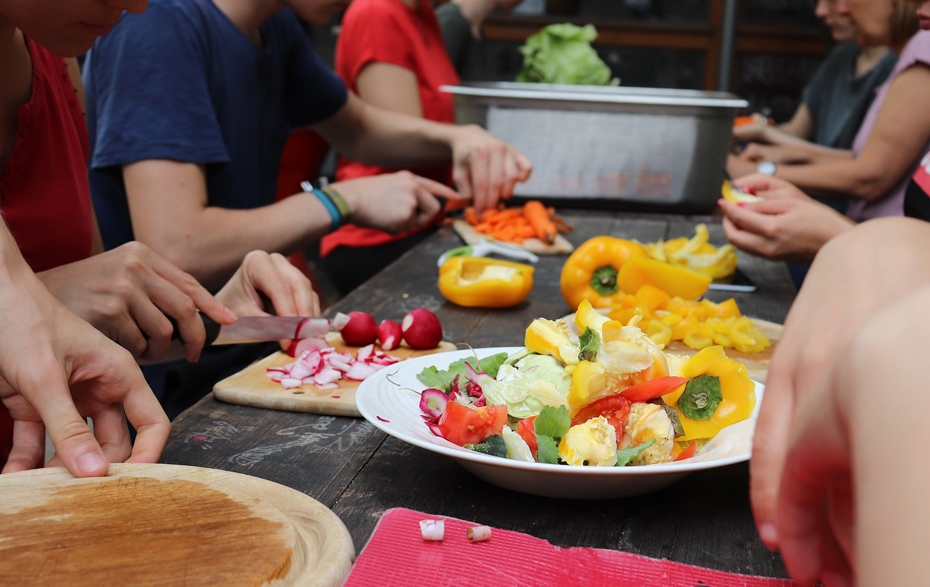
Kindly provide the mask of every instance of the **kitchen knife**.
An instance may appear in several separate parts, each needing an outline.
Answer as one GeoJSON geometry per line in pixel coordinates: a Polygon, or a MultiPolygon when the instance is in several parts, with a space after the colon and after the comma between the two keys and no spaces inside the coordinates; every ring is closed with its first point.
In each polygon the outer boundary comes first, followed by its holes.
{"type": "MultiPolygon", "coordinates": [[[[205,346],[212,346],[305,338],[324,335],[333,329],[328,319],[316,317],[268,316],[241,316],[234,324],[220,325],[205,315],[200,314],[206,331],[205,346]]],[[[172,338],[179,338],[176,322],[170,319],[175,328],[172,338]]]]}

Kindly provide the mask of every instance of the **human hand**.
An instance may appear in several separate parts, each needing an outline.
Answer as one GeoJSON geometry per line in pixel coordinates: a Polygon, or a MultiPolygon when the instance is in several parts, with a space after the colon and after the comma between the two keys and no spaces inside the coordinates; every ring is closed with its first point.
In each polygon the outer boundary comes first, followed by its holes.
{"type": "Polygon", "coordinates": [[[100,332],[70,312],[46,290],[35,276],[26,268],[14,279],[0,281],[0,398],[14,419],[14,444],[3,473],[20,471],[43,466],[46,429],[57,452],[50,465],[63,464],[77,477],[106,475],[109,461],[157,463],[170,433],[170,423],[129,352],[109,340],[100,332]],[[127,417],[137,431],[135,446],[131,445],[126,421],[127,417]],[[94,424],[93,433],[84,420],[89,417],[94,424]]]}
{"type": "Polygon", "coordinates": [[[758,173],[754,173],[750,175],[742,177],[734,181],[735,186],[748,193],[755,194],[766,199],[791,198],[806,200],[810,201],[813,199],[808,196],[795,185],[782,179],[765,174],[758,173]]]}
{"type": "Polygon", "coordinates": [[[457,126],[452,144],[454,183],[464,198],[472,199],[477,212],[496,206],[499,200],[509,198],[513,193],[516,183],[526,181],[532,172],[532,164],[519,150],[497,139],[477,125],[457,126]]]}
{"type": "Polygon", "coordinates": [[[400,171],[395,173],[379,175],[339,182],[332,185],[345,199],[351,211],[350,220],[355,224],[381,229],[393,234],[397,234],[430,224],[441,210],[443,205],[436,197],[452,200],[458,200],[464,197],[444,184],[414,174],[407,171],[400,171]]]}
{"type": "Polygon", "coordinates": [[[132,242],[87,259],[42,272],[39,277],[52,294],[73,312],[128,350],[138,359],[157,360],[167,353],[174,329],[168,317],[175,319],[187,359],[194,362],[198,359],[207,336],[198,309],[221,325],[235,322],[235,315],[218,301],[192,277],[142,243],[132,242]]]}
{"type": "Polygon", "coordinates": [[[791,431],[788,452],[778,500],[779,529],[782,556],[792,577],[804,583],[821,580],[826,585],[906,585],[923,583],[928,569],[922,549],[930,535],[930,510],[926,509],[925,489],[930,480],[930,471],[914,464],[924,440],[925,418],[921,410],[906,409],[925,401],[924,379],[928,342],[923,334],[930,325],[925,309],[930,301],[930,288],[926,285],[876,311],[834,358],[821,381],[799,404],[791,431]],[[876,390],[894,390],[893,406],[876,390]]]}
{"type": "Polygon", "coordinates": [[[757,202],[736,204],[723,200],[717,202],[724,214],[722,223],[728,241],[738,248],[751,254],[771,259],[801,262],[810,262],[825,243],[854,226],[853,222],[829,207],[808,198],[791,197],[786,195],[757,202]]]}
{"type": "Polygon", "coordinates": [[[735,178],[739,178],[756,173],[757,164],[746,160],[737,155],[729,154],[727,158],[726,168],[731,177],[735,178]]]}
{"type": "MultiPolygon", "coordinates": [[[[752,506],[760,536],[769,548],[779,548],[782,529],[778,501],[789,443],[789,433],[799,408],[835,361],[842,361],[845,368],[857,364],[840,350],[876,311],[902,298],[915,288],[930,281],[930,263],[925,256],[930,244],[930,226],[923,222],[902,218],[882,218],[863,223],[828,242],[818,254],[786,319],[784,332],[774,352],[754,437],[754,446],[750,465],[752,506]]],[[[862,367],[873,368],[882,364],[872,357],[862,367]]],[[[874,372],[885,375],[894,373],[894,369],[881,369],[874,372]]],[[[884,383],[871,389],[899,389],[884,383]]],[[[899,344],[889,348],[901,349],[899,344]]]]}
{"type": "Polygon", "coordinates": [[[314,290],[310,280],[281,254],[261,251],[252,251],[246,255],[240,267],[226,285],[217,293],[216,298],[240,316],[269,316],[269,310],[280,316],[319,316],[321,308],[318,295],[314,290]]]}

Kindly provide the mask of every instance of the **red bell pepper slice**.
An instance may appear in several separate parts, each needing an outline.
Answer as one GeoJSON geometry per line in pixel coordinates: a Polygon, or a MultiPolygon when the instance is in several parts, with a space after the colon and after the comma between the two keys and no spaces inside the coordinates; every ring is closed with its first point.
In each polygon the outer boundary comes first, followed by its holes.
{"type": "Polygon", "coordinates": [[[619,395],[627,399],[632,402],[645,402],[669,393],[688,382],[689,378],[681,377],[666,376],[657,378],[635,385],[620,392],[619,395]]]}

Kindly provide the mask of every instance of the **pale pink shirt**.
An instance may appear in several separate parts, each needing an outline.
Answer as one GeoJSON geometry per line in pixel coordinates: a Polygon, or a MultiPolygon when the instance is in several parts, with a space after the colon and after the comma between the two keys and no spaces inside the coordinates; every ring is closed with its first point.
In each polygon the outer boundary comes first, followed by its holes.
{"type": "MultiPolygon", "coordinates": [[[[862,123],[854,141],[852,149],[854,156],[858,156],[864,148],[891,84],[900,73],[916,63],[930,64],[930,31],[919,31],[912,37],[903,50],[894,69],[884,84],[877,89],[875,98],[862,123]]],[[[900,182],[885,195],[875,201],[854,200],[849,203],[846,213],[848,217],[857,222],[861,222],[869,219],[887,216],[903,216],[903,206],[904,194],[911,177],[918,166],[921,156],[917,155],[910,169],[900,178],[900,182]]],[[[921,155],[930,147],[930,139],[921,152],[921,155]]]]}

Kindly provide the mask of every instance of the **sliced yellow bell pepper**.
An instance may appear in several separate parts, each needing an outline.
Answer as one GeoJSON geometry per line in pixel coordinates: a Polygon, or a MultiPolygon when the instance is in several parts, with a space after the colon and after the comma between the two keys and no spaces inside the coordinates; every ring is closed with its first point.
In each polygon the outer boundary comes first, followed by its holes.
{"type": "MultiPolygon", "coordinates": [[[[751,415],[756,403],[755,384],[749,379],[745,365],[727,357],[721,346],[711,346],[700,351],[686,362],[678,375],[692,379],[704,375],[719,377],[722,399],[709,419],[705,420],[693,420],[680,411],[678,415],[685,434],[675,441],[686,441],[694,439],[709,439],[714,437],[722,428],[746,419],[751,415]]],[[[661,397],[667,404],[675,408],[679,408],[679,400],[686,387],[682,387],[661,397]]]]}
{"type": "Polygon", "coordinates": [[[532,290],[534,267],[528,265],[484,257],[454,256],[445,261],[439,270],[439,289],[448,300],[460,306],[473,307],[500,308],[513,306],[523,301],[532,290]]]}
{"type": "Polygon", "coordinates": [[[630,257],[621,267],[618,278],[619,287],[624,291],[631,292],[637,292],[646,284],[652,285],[666,292],[672,296],[678,296],[688,299],[696,299],[703,295],[707,290],[712,280],[710,276],[703,275],[694,271],[667,263],[644,257],[630,257]]]}
{"type": "Polygon", "coordinates": [[[605,236],[590,239],[577,248],[566,261],[562,269],[560,282],[562,295],[573,312],[577,309],[582,300],[588,299],[594,308],[610,308],[627,293],[634,293],[636,289],[622,291],[617,282],[618,273],[629,258],[638,257],[647,258],[648,254],[641,244],[632,241],[605,236]]]}
{"type": "Polygon", "coordinates": [[[572,373],[572,381],[568,396],[569,412],[572,417],[582,408],[604,395],[608,386],[608,382],[604,368],[597,363],[589,361],[579,361],[572,373]]]}
{"type": "Polygon", "coordinates": [[[562,323],[542,318],[536,318],[526,330],[524,344],[531,352],[548,355],[560,360],[567,365],[578,364],[579,347],[570,341],[567,330],[562,323]]]}

